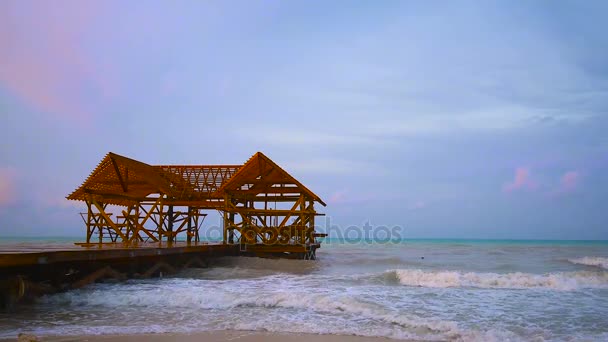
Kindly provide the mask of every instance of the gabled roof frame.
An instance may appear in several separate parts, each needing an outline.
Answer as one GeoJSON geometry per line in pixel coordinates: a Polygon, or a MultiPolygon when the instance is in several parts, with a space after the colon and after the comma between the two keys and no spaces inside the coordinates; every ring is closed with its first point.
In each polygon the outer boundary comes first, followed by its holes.
{"type": "Polygon", "coordinates": [[[146,199],[151,194],[167,195],[169,199],[183,202],[210,199],[218,200],[223,198],[225,193],[235,193],[237,188],[245,186],[250,193],[301,193],[325,206],[325,202],[296,179],[262,153],[257,151],[244,165],[168,165],[154,166],[110,152],[102,160],[80,187],[66,197],[70,200],[76,200],[87,201],[89,196],[101,197],[105,203],[126,206],[132,205],[146,199]],[[201,184],[198,178],[192,179],[178,172],[186,169],[191,169],[204,172],[213,172],[217,170],[224,170],[222,175],[215,175],[213,186],[201,184]],[[264,183],[266,187],[258,190],[255,186],[250,186],[255,183],[264,183]]]}
{"type": "MultiPolygon", "coordinates": [[[[269,176],[270,173],[275,173],[275,177],[279,177],[282,179],[269,180],[265,185],[293,184],[294,186],[289,187],[289,192],[293,187],[293,192],[302,193],[311,199],[325,206],[327,205],[321,198],[306,187],[296,179],[261,152],[257,152],[233,176],[217,190],[217,194],[228,193],[238,193],[245,186],[249,184],[259,184],[263,182],[265,177],[269,176]],[[269,174],[264,175],[265,172],[269,174]]],[[[267,187],[259,190],[259,193],[263,193],[267,190],[273,191],[273,187],[269,188],[267,187]]],[[[251,191],[251,188],[246,189],[251,191]]]]}

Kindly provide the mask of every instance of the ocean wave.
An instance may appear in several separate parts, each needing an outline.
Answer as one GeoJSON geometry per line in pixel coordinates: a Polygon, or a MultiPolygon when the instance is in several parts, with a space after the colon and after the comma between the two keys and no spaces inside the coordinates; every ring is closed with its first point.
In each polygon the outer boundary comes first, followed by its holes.
{"type": "MultiPolygon", "coordinates": [[[[345,286],[332,287],[312,286],[313,277],[282,274],[255,279],[217,280],[187,279],[141,280],[118,284],[96,284],[86,288],[44,297],[41,301],[51,307],[69,311],[84,310],[94,312],[122,312],[124,316],[134,312],[152,312],[156,315],[166,313],[168,317],[176,313],[181,317],[189,317],[188,322],[178,319],[163,327],[163,332],[187,332],[222,329],[370,336],[376,336],[410,340],[483,341],[525,340],[521,335],[526,336],[530,332],[514,333],[507,329],[488,330],[460,324],[451,317],[440,317],[421,315],[412,311],[389,305],[366,292],[357,292],[345,286]],[[219,319],[221,317],[235,317],[229,320],[219,319]]],[[[403,283],[402,278],[412,279],[415,272],[427,273],[429,277],[445,278],[445,271],[400,270],[371,274],[364,277],[384,277],[390,280],[392,287],[386,290],[400,290],[394,286],[403,283]]],[[[461,279],[473,282],[476,277],[487,278],[483,282],[485,287],[504,287],[505,281],[491,282],[492,277],[501,276],[513,278],[514,274],[475,273],[475,276],[454,272],[461,275],[460,286],[470,286],[461,279]]],[[[152,322],[141,318],[139,332],[156,332],[152,322]]],[[[132,327],[119,325],[94,331],[100,334],[111,332],[116,333],[132,327]]],[[[75,326],[72,333],[76,335],[81,327],[75,326]]],[[[520,274],[524,278],[536,275],[520,274]]],[[[604,274],[604,285],[608,283],[604,274]]],[[[572,276],[573,272],[562,276],[572,276]]]]}
{"type": "Polygon", "coordinates": [[[451,271],[432,271],[417,269],[398,269],[386,272],[388,276],[394,276],[401,285],[438,288],[463,287],[486,288],[521,289],[533,288],[571,291],[586,288],[608,288],[608,273],[604,272],[600,273],[583,271],[577,272],[564,272],[541,274],[534,274],[517,272],[501,274],[497,273],[486,273],[451,271]]]}
{"type": "MultiPolygon", "coordinates": [[[[105,286],[92,290],[80,290],[44,297],[42,301],[53,306],[98,307],[127,307],[131,309],[138,307],[155,308],[162,311],[168,308],[184,310],[218,310],[222,312],[235,309],[294,309],[302,312],[311,311],[319,314],[342,315],[386,323],[384,331],[374,331],[369,334],[363,330],[341,329],[340,325],[331,329],[305,325],[299,326],[292,321],[287,327],[278,320],[279,325],[273,325],[274,320],[268,319],[245,321],[236,321],[221,328],[232,330],[254,330],[334,334],[351,334],[365,336],[381,336],[402,339],[444,340],[461,340],[466,336],[472,336],[479,333],[460,329],[455,322],[418,317],[388,309],[377,303],[356,298],[349,295],[332,292],[313,293],[306,291],[262,293],[223,290],[219,288],[185,292],[179,291],[170,284],[155,288],[135,284],[122,287],[110,297],[106,294],[120,288],[113,286],[105,286]]],[[[196,288],[196,283],[190,283],[187,288],[196,288]]],[[[265,311],[267,315],[273,311],[265,311]]]]}
{"type": "Polygon", "coordinates": [[[604,269],[608,269],[608,258],[602,257],[582,257],[580,258],[568,259],[568,261],[574,264],[578,264],[582,265],[599,267],[600,268],[604,269]]]}
{"type": "Polygon", "coordinates": [[[336,258],[336,260],[331,260],[334,264],[338,263],[344,265],[366,266],[383,265],[402,265],[410,262],[404,260],[399,257],[393,256],[370,257],[366,256],[353,256],[355,257],[343,258],[336,258]]]}

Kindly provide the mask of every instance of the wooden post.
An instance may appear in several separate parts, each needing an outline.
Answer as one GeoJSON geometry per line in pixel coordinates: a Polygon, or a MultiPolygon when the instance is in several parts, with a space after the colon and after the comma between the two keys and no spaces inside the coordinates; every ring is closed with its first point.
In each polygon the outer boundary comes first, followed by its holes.
{"type": "Polygon", "coordinates": [[[174,242],[175,238],[173,235],[173,227],[174,223],[173,210],[173,205],[169,205],[168,209],[167,218],[168,222],[167,226],[168,234],[168,241],[169,243],[174,242]]]}
{"type": "Polygon", "coordinates": [[[190,244],[192,239],[192,218],[193,210],[189,205],[188,209],[187,220],[187,243],[190,244]]]}
{"type": "Polygon", "coordinates": [[[196,214],[194,217],[194,227],[193,227],[195,231],[195,241],[197,244],[200,240],[199,231],[199,214],[200,212],[198,208],[196,208],[196,214]]]}
{"type": "MultiPolygon", "coordinates": [[[[98,223],[99,239],[99,243],[100,245],[103,241],[103,230],[102,226],[103,218],[101,215],[99,218],[98,216],[98,223]]],[[[99,212],[100,210],[100,216],[103,209],[100,209],[96,204],[96,206],[99,212]]],[[[100,208],[103,208],[103,204],[102,207],[100,208]]]]}
{"type": "Polygon", "coordinates": [[[92,231],[93,228],[91,227],[92,215],[91,203],[87,199],[86,203],[87,207],[87,233],[86,242],[89,243],[90,243],[91,236],[93,232],[92,231]]]}
{"type": "MultiPolygon", "coordinates": [[[[313,212],[309,214],[310,216],[309,223],[309,227],[313,229],[313,233],[311,234],[314,234],[315,224],[314,204],[314,203],[313,199],[309,201],[309,206],[311,212],[313,212]]],[[[311,239],[310,243],[314,243],[314,235],[310,235],[310,239],[311,239]]]]}
{"type": "MultiPolygon", "coordinates": [[[[235,243],[234,242],[234,229],[230,229],[229,231],[228,242],[231,244],[235,243]]],[[[236,213],[232,212],[229,215],[229,220],[230,224],[232,227],[234,226],[235,214],[236,213]]]]}
{"type": "Polygon", "coordinates": [[[139,201],[135,206],[134,219],[132,223],[133,224],[132,229],[133,231],[131,236],[128,241],[128,243],[130,243],[135,240],[137,244],[140,240],[141,241],[143,242],[143,238],[141,238],[139,234],[140,228],[140,209],[145,213],[147,213],[143,209],[142,205],[139,201]]]}
{"type": "Polygon", "coordinates": [[[305,195],[301,193],[300,200],[300,215],[299,213],[300,221],[300,225],[302,228],[299,235],[300,235],[300,243],[305,243],[305,240],[306,228],[304,220],[304,213],[306,201],[305,195]]]}
{"type": "MultiPolygon", "coordinates": [[[[159,237],[158,236],[159,242],[162,242],[163,230],[164,230],[163,225],[164,221],[163,212],[163,203],[161,200],[158,207],[158,227],[157,229],[159,237]]],[[[162,196],[163,195],[159,196],[162,197],[162,196]]]]}
{"type": "Polygon", "coordinates": [[[224,195],[224,204],[223,223],[223,244],[227,244],[227,238],[228,220],[228,216],[229,202],[228,202],[230,199],[228,195],[224,195]]]}

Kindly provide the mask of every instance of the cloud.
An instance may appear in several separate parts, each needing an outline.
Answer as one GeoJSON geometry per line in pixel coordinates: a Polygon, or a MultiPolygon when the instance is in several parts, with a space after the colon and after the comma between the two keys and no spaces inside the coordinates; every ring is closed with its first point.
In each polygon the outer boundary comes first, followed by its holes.
{"type": "Polygon", "coordinates": [[[579,171],[568,171],[561,176],[558,192],[561,193],[566,193],[571,192],[576,190],[579,185],[581,177],[579,171]]]}
{"type": "Polygon", "coordinates": [[[411,210],[418,210],[426,208],[428,204],[427,202],[422,200],[418,200],[408,206],[408,209],[411,210]]]}
{"type": "Polygon", "coordinates": [[[95,65],[84,51],[85,32],[100,9],[89,2],[85,3],[78,1],[60,4],[54,3],[40,3],[30,7],[26,3],[9,1],[0,4],[0,76],[0,85],[23,101],[27,106],[56,118],[86,123],[91,117],[85,96],[85,90],[93,90],[97,93],[107,94],[112,92],[113,85],[108,81],[107,73],[99,71],[99,65],[95,65]]]}
{"type": "Polygon", "coordinates": [[[0,167],[0,206],[11,205],[9,204],[15,203],[17,194],[16,179],[17,173],[15,169],[8,167],[0,167]]]}
{"type": "Polygon", "coordinates": [[[328,203],[332,204],[336,204],[345,202],[346,201],[348,197],[347,196],[348,190],[344,189],[346,190],[340,190],[333,193],[329,196],[328,203]]]}
{"type": "Polygon", "coordinates": [[[538,184],[531,177],[531,173],[529,168],[525,167],[519,167],[515,169],[514,179],[503,186],[503,191],[508,193],[519,190],[534,190],[538,188],[538,184]]]}

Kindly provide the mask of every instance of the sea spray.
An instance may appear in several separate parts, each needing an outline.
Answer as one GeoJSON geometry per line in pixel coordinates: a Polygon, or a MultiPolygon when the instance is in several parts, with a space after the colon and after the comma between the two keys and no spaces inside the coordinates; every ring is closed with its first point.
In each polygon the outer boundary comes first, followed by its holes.
{"type": "Polygon", "coordinates": [[[590,288],[608,289],[608,272],[599,273],[586,271],[574,272],[562,272],[542,274],[533,274],[518,272],[501,274],[497,273],[488,273],[453,271],[432,271],[417,269],[399,269],[388,271],[388,274],[395,274],[401,285],[439,288],[460,287],[494,288],[507,289],[522,289],[537,288],[568,291],[590,288]]]}
{"type": "Polygon", "coordinates": [[[589,266],[593,266],[598,267],[604,269],[608,269],[608,258],[602,257],[580,257],[582,258],[578,258],[568,259],[568,261],[574,264],[584,265],[589,266]]]}

